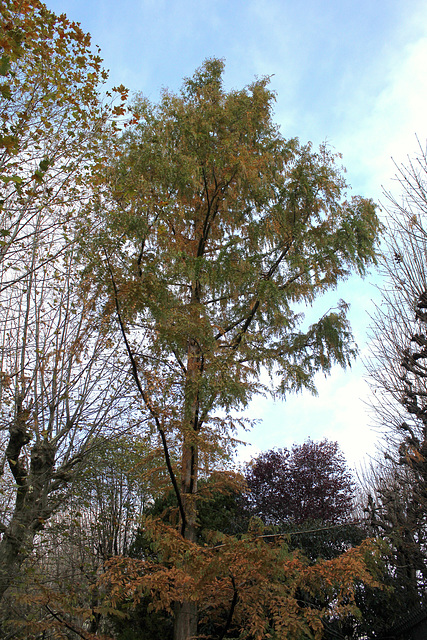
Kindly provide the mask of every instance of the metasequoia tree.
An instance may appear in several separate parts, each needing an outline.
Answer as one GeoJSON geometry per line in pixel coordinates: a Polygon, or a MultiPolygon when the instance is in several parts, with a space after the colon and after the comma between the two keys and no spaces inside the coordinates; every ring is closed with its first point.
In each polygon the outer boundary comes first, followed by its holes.
{"type": "Polygon", "coordinates": [[[396,555],[396,568],[413,600],[418,598],[417,591],[425,592],[427,574],[425,529],[427,497],[427,321],[427,272],[426,268],[427,234],[426,220],[427,210],[427,155],[420,145],[420,153],[406,166],[400,167],[398,177],[402,192],[399,200],[387,193],[389,225],[386,236],[386,250],[381,262],[385,283],[382,288],[382,303],[378,306],[372,325],[371,357],[368,363],[368,371],[374,395],[372,405],[377,425],[384,435],[383,448],[387,460],[383,481],[377,476],[369,506],[370,518],[375,530],[390,539],[396,555]]]}
{"type": "Polygon", "coordinates": [[[198,607],[200,636],[195,633],[194,637],[263,639],[270,636],[282,640],[305,638],[322,639],[324,632],[324,622],[347,616],[355,612],[355,583],[362,583],[373,587],[378,586],[367,569],[366,561],[369,556],[374,561],[370,544],[364,543],[333,560],[321,560],[311,565],[302,555],[289,552],[285,544],[275,544],[270,536],[263,537],[255,530],[239,538],[216,533],[202,546],[183,539],[179,532],[159,522],[146,520],[146,531],[152,535],[152,549],[160,554],[162,562],[117,557],[110,560],[109,569],[102,577],[101,584],[108,587],[104,609],[112,611],[121,603],[122,608],[139,602],[149,593],[151,597],[150,611],[164,611],[171,613],[176,602],[187,598],[198,607]],[[316,607],[309,603],[317,597],[316,607]]]}
{"type": "Polygon", "coordinates": [[[278,524],[288,522],[300,524],[308,520],[317,520],[326,523],[335,524],[349,520],[353,509],[354,483],[338,443],[325,440],[317,443],[309,440],[301,445],[295,445],[290,449],[272,450],[262,453],[249,464],[245,474],[249,491],[248,502],[253,513],[269,524],[278,524]]]}
{"type": "MultiPolygon", "coordinates": [[[[346,183],[332,153],[324,146],[317,152],[293,139],[285,140],[272,120],[273,95],[264,77],[243,90],[225,91],[222,84],[223,62],[211,58],[185,82],[179,95],[165,91],[158,106],[139,96],[133,106],[134,117],[122,141],[120,158],[111,165],[107,190],[93,214],[104,230],[98,236],[91,268],[100,270],[99,286],[109,287],[108,313],[115,308],[137,387],[153,426],[160,436],[179,508],[181,536],[188,542],[194,541],[197,527],[197,496],[199,471],[216,465],[229,444],[235,423],[229,412],[246,406],[253,394],[264,390],[259,373],[267,369],[279,395],[304,389],[315,390],[313,379],[317,371],[328,373],[335,362],[346,367],[356,352],[346,317],[346,305],[343,301],[307,328],[303,328],[301,308],[354,272],[361,274],[375,259],[375,244],[380,226],[372,202],[358,197],[345,201],[346,183]],[[169,444],[181,451],[180,465],[170,464],[169,444]]],[[[186,640],[197,633],[197,612],[195,603],[180,600],[175,611],[175,639],[186,640]]]]}

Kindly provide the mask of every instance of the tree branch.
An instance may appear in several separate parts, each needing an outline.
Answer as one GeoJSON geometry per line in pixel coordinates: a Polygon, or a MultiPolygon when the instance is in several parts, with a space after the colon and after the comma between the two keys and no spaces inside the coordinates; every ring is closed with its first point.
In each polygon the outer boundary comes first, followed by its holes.
{"type": "MultiPolygon", "coordinates": [[[[221,332],[215,336],[216,341],[219,339],[231,330],[243,322],[244,322],[244,325],[232,343],[232,347],[235,349],[239,346],[244,335],[248,329],[261,303],[259,299],[255,299],[253,305],[249,314],[234,322],[221,332]]],[[[270,267],[267,273],[263,276],[262,280],[269,280],[274,274],[289,251],[290,242],[270,267]]],[[[284,290],[287,286],[299,278],[305,271],[300,271],[295,276],[279,287],[280,290],[284,290]]]]}
{"type": "Polygon", "coordinates": [[[113,286],[116,311],[120,329],[131,364],[132,374],[140,394],[143,400],[154,420],[162,441],[163,450],[168,471],[178,503],[179,510],[181,517],[181,529],[184,533],[187,524],[185,512],[177,481],[172,467],[166,437],[159,420],[157,413],[152,406],[149,398],[142,386],[139,376],[135,359],[128,340],[122,319],[118,297],[118,292],[108,255],[104,249],[108,268],[113,286]]]}
{"type": "Polygon", "coordinates": [[[75,627],[72,626],[58,614],[53,611],[49,606],[50,605],[44,604],[45,607],[51,616],[65,626],[66,628],[74,633],[84,640],[88,640],[88,636],[84,635],[78,631],[75,627]]]}
{"type": "Polygon", "coordinates": [[[231,624],[234,613],[235,608],[238,600],[238,591],[236,587],[235,581],[233,576],[231,576],[231,580],[233,587],[233,597],[230,606],[226,623],[218,639],[219,640],[223,640],[229,629],[231,624]]]}

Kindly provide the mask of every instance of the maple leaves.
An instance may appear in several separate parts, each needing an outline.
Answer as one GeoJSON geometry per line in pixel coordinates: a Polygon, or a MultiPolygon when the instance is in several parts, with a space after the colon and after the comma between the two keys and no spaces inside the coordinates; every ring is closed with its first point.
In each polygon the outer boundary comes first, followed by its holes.
{"type": "Polygon", "coordinates": [[[1,86],[0,115],[0,227],[2,238],[0,248],[0,261],[4,267],[18,268],[19,261],[5,262],[7,253],[16,256],[21,248],[22,254],[28,253],[28,244],[37,232],[40,243],[45,227],[37,229],[35,222],[38,210],[50,217],[50,223],[59,227],[76,219],[80,207],[87,202],[107,159],[107,148],[114,147],[114,133],[117,129],[117,117],[123,113],[127,92],[123,86],[117,87],[110,96],[121,97],[116,107],[100,101],[99,88],[107,76],[98,53],[92,49],[89,35],[83,32],[79,25],[49,11],[43,3],[35,1],[22,3],[9,0],[2,4],[0,16],[0,45],[2,52],[0,66],[3,82],[1,86]]]}

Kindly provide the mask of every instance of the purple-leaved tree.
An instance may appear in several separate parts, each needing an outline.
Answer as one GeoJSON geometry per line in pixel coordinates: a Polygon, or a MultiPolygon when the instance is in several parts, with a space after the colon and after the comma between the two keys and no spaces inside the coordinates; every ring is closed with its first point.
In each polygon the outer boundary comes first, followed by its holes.
{"type": "Polygon", "coordinates": [[[245,476],[249,490],[248,501],[252,512],[268,524],[275,524],[292,522],[298,524],[311,520],[319,520],[324,523],[333,524],[344,522],[350,518],[353,506],[354,482],[343,454],[337,442],[328,441],[314,442],[309,439],[301,445],[294,444],[291,450],[285,449],[272,450],[262,453],[248,465],[245,476]]]}

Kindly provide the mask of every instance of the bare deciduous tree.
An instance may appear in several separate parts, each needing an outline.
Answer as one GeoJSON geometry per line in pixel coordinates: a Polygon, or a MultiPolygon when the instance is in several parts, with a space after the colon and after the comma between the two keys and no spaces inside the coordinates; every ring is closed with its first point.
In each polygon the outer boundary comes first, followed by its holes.
{"type": "Polygon", "coordinates": [[[413,603],[425,591],[427,583],[427,552],[425,531],[427,506],[427,259],[427,151],[420,146],[420,153],[405,166],[399,167],[397,178],[403,192],[400,201],[387,192],[388,231],[386,235],[386,248],[382,261],[384,284],[382,288],[382,300],[376,311],[372,326],[371,356],[367,364],[373,395],[372,405],[377,426],[383,434],[383,451],[388,462],[375,480],[368,507],[369,516],[375,532],[387,537],[395,554],[394,571],[406,589],[412,592],[413,603]]]}
{"type": "MultiPolygon", "coordinates": [[[[7,467],[13,482],[9,490],[14,492],[14,504],[1,524],[2,538],[0,545],[0,596],[4,593],[25,558],[31,550],[35,534],[59,507],[65,497],[67,485],[72,480],[92,441],[101,431],[106,435],[127,426],[125,377],[121,372],[118,350],[112,346],[111,336],[98,315],[92,300],[81,301],[73,252],[64,253],[61,261],[29,270],[25,279],[3,293],[1,304],[9,310],[0,324],[2,342],[0,346],[2,379],[0,428],[8,434],[1,469],[7,467]]],[[[34,245],[32,260],[38,260],[38,247],[34,245]]],[[[59,241],[56,236],[51,242],[58,246],[59,241]]]]}

